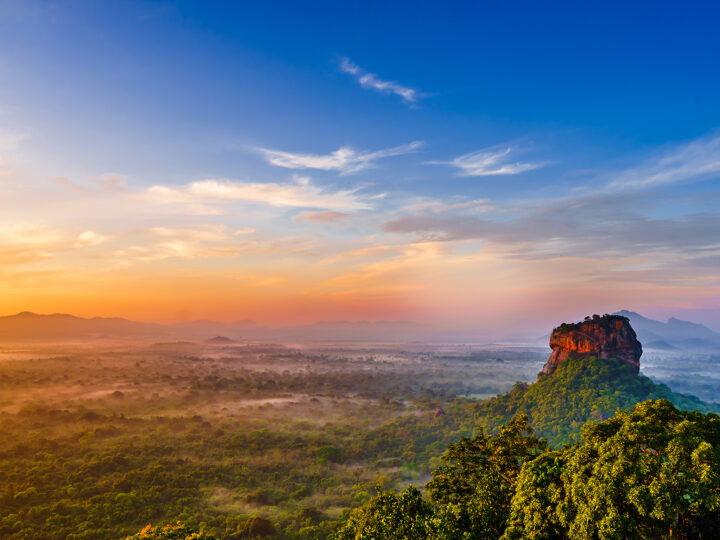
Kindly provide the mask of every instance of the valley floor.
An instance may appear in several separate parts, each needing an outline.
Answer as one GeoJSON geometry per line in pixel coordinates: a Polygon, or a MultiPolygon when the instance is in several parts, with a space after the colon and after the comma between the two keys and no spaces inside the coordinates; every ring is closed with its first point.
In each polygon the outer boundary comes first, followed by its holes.
{"type": "Polygon", "coordinates": [[[490,350],[470,347],[339,343],[288,346],[262,343],[213,345],[182,342],[143,345],[95,344],[8,347],[0,352],[0,477],[0,536],[4,538],[114,538],[135,532],[146,525],[180,520],[224,538],[242,538],[250,519],[267,535],[279,538],[315,538],[328,536],[352,509],[368,501],[378,487],[399,489],[410,483],[423,485],[447,444],[473,432],[477,400],[507,391],[516,380],[533,381],[547,354],[528,349],[490,350]]]}

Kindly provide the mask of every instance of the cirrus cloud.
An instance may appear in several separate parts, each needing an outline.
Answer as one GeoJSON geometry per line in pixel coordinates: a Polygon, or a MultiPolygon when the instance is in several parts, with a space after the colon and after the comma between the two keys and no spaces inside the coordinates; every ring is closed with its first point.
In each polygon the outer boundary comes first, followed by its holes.
{"type": "Polygon", "coordinates": [[[526,162],[512,161],[511,156],[519,150],[510,146],[494,146],[461,155],[449,161],[433,161],[425,163],[435,165],[450,165],[460,169],[460,176],[480,176],[513,175],[540,168],[546,164],[541,162],[526,162]]]}
{"type": "Polygon", "coordinates": [[[606,187],[607,191],[649,188],[694,180],[699,180],[720,174],[720,136],[715,135],[694,140],[664,153],[654,159],[649,160],[639,166],[620,173],[606,187]]]}
{"type": "Polygon", "coordinates": [[[350,214],[342,212],[332,211],[320,211],[316,212],[307,212],[295,217],[294,220],[297,224],[303,221],[309,221],[319,223],[332,223],[340,221],[350,217],[350,214]]]}
{"type": "Polygon", "coordinates": [[[313,169],[331,171],[337,171],[342,175],[350,174],[376,166],[375,161],[384,158],[402,155],[414,152],[423,145],[423,141],[414,141],[407,144],[381,150],[370,152],[357,151],[350,147],[344,146],[329,154],[311,154],[295,153],[259,147],[255,148],[270,164],[281,167],[293,169],[313,169]]]}
{"type": "Polygon", "coordinates": [[[266,183],[208,179],[194,182],[179,188],[160,185],[153,186],[146,191],[147,196],[160,203],[194,204],[211,211],[214,209],[207,203],[223,201],[240,201],[257,204],[263,204],[275,207],[290,207],[347,210],[365,210],[370,208],[370,204],[358,194],[361,187],[334,191],[314,184],[307,177],[296,177],[292,183],[282,183],[270,182],[266,183]]]}
{"type": "Polygon", "coordinates": [[[341,71],[355,78],[361,86],[384,94],[397,95],[407,104],[413,105],[426,95],[416,89],[391,81],[380,79],[376,74],[367,72],[354,63],[348,58],[342,58],[339,66],[341,71]]]}

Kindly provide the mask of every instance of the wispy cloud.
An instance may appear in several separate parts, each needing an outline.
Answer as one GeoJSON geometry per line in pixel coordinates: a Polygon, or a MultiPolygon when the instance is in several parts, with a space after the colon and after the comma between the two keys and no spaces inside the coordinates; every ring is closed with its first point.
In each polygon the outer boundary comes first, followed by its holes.
{"type": "Polygon", "coordinates": [[[57,244],[62,240],[62,236],[57,230],[33,225],[14,225],[0,227],[0,243],[7,245],[22,245],[47,246],[57,244]]]}
{"type": "Polygon", "coordinates": [[[320,211],[318,212],[307,212],[295,217],[294,220],[296,223],[300,223],[304,221],[309,221],[319,223],[331,223],[340,221],[350,217],[350,214],[342,212],[332,211],[320,211]]]}
{"type": "Polygon", "coordinates": [[[134,246],[124,254],[140,260],[152,261],[171,257],[190,258],[203,257],[207,258],[224,257],[232,257],[252,249],[258,245],[258,240],[247,238],[256,231],[251,228],[236,229],[220,224],[209,224],[192,228],[154,227],[148,231],[164,240],[151,246],[134,246]]]}
{"type": "MultiPolygon", "coordinates": [[[[714,264],[720,259],[720,215],[717,210],[720,192],[704,190],[700,193],[667,192],[657,188],[675,184],[714,179],[720,176],[720,135],[697,139],[687,144],[668,148],[636,166],[608,175],[597,176],[585,190],[571,196],[498,205],[485,201],[479,206],[485,212],[474,213],[462,202],[426,202],[405,207],[382,227],[385,232],[411,234],[420,242],[482,242],[507,258],[522,260],[542,260],[575,258],[612,260],[626,257],[640,257],[651,267],[660,266],[669,274],[680,275],[679,266],[714,264]]],[[[478,168],[485,173],[501,168],[512,150],[496,148],[461,156],[452,162],[470,163],[479,162],[478,168]]],[[[708,282],[716,279],[706,275],[708,282]]]]}
{"type": "MultiPolygon", "coordinates": [[[[528,260],[540,260],[570,258],[613,258],[643,255],[659,261],[663,256],[685,260],[720,254],[720,214],[710,211],[677,215],[673,212],[663,217],[654,217],[647,214],[650,209],[656,214],[680,204],[700,205],[699,196],[658,195],[653,198],[643,193],[595,194],[497,207],[491,213],[478,215],[459,208],[448,207],[444,212],[421,211],[399,216],[385,223],[383,228],[385,232],[412,234],[418,242],[432,242],[480,241],[509,258],[528,260]]],[[[706,205],[710,207],[713,201],[706,201],[706,205]]]]}
{"type": "Polygon", "coordinates": [[[450,161],[437,161],[427,162],[427,164],[440,165],[449,165],[459,168],[461,176],[479,176],[512,175],[540,168],[546,164],[541,162],[525,162],[513,161],[512,156],[520,151],[510,146],[495,146],[461,155],[450,161]]]}
{"type": "Polygon", "coordinates": [[[426,96],[418,90],[405,86],[393,81],[388,81],[380,79],[377,75],[365,71],[347,58],[342,58],[339,66],[341,71],[349,75],[353,76],[362,87],[371,89],[384,94],[397,95],[407,104],[413,105],[426,96]]]}
{"type": "Polygon", "coordinates": [[[476,199],[470,200],[457,198],[451,201],[429,200],[423,200],[417,203],[408,206],[407,209],[415,212],[420,211],[425,211],[435,213],[441,213],[451,211],[462,210],[477,213],[484,213],[496,209],[489,199],[476,199]]]}
{"type": "Polygon", "coordinates": [[[94,184],[103,190],[114,191],[123,191],[127,189],[127,178],[123,175],[107,173],[95,178],[88,178],[89,182],[94,184]]]}
{"type": "Polygon", "coordinates": [[[148,230],[151,236],[141,243],[124,247],[114,252],[114,256],[130,262],[134,260],[147,263],[172,258],[189,259],[230,258],[242,255],[275,255],[304,254],[315,247],[314,240],[301,236],[265,237],[255,234],[255,230],[251,228],[238,229],[223,225],[207,224],[191,228],[153,227],[148,230]],[[154,237],[160,240],[155,242],[154,237]]]}
{"type": "Polygon", "coordinates": [[[126,176],[112,173],[106,173],[97,177],[87,178],[86,182],[78,183],[66,177],[62,177],[58,176],[49,178],[50,182],[71,191],[81,192],[82,191],[107,191],[114,192],[129,191],[126,176]],[[88,184],[94,185],[94,187],[89,185],[88,184]]]}
{"type": "Polygon", "coordinates": [[[248,235],[256,232],[254,228],[247,227],[239,228],[232,228],[222,224],[208,224],[203,226],[191,228],[153,227],[148,230],[158,236],[166,238],[171,238],[179,240],[187,240],[208,242],[223,241],[233,238],[248,235]]]}
{"type": "Polygon", "coordinates": [[[87,247],[99,245],[107,240],[105,236],[99,234],[93,231],[85,231],[77,236],[75,244],[75,247],[87,247]]]}
{"type": "Polygon", "coordinates": [[[351,174],[369,168],[375,167],[375,161],[384,158],[407,154],[415,151],[424,144],[420,141],[415,141],[408,144],[371,152],[357,151],[350,147],[342,147],[332,153],[323,155],[295,153],[264,148],[256,148],[270,164],[281,167],[293,169],[311,169],[339,171],[341,175],[351,174]]]}
{"type": "Polygon", "coordinates": [[[633,189],[671,184],[697,179],[703,179],[711,175],[720,173],[720,136],[713,136],[696,140],[672,150],[638,167],[622,172],[606,186],[608,190],[616,190],[633,189]]]}
{"type": "Polygon", "coordinates": [[[155,185],[138,194],[142,202],[149,202],[154,205],[159,205],[167,211],[174,214],[197,216],[219,216],[228,213],[225,209],[194,196],[189,190],[187,186],[178,187],[162,185],[155,185]]]}
{"type": "Polygon", "coordinates": [[[33,225],[13,225],[11,226],[0,226],[0,265],[32,263],[52,258],[61,253],[71,251],[77,248],[86,248],[96,246],[106,241],[108,238],[93,231],[88,230],[74,237],[66,231],[33,225]]]}
{"type": "Polygon", "coordinates": [[[158,203],[179,204],[199,204],[204,208],[209,202],[228,200],[241,201],[278,207],[291,207],[342,210],[367,210],[371,206],[358,193],[361,187],[333,191],[311,183],[310,178],[296,177],[292,183],[264,183],[209,179],[195,182],[179,188],[158,185],[147,189],[147,196],[158,203]]]}

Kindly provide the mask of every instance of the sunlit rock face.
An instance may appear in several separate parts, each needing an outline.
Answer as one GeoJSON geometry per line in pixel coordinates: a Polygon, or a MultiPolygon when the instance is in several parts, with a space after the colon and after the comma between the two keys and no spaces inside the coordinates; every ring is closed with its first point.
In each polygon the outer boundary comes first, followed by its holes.
{"type": "Polygon", "coordinates": [[[642,347],[627,317],[611,315],[606,315],[602,317],[595,316],[579,323],[561,325],[552,332],[549,344],[553,351],[542,370],[545,374],[552,374],[560,363],[566,360],[569,356],[578,357],[587,357],[594,356],[604,359],[615,358],[625,361],[636,375],[639,371],[642,347]]]}

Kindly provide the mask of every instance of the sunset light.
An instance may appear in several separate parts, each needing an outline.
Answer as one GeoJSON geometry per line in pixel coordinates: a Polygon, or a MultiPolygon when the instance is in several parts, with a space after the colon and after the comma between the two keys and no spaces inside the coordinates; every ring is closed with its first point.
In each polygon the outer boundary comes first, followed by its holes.
{"type": "Polygon", "coordinates": [[[0,432],[0,540],[146,540],[335,539],[416,540],[716,538],[720,532],[720,141],[720,4],[713,2],[586,2],[487,0],[472,2],[94,0],[0,0],[0,432]]]}

